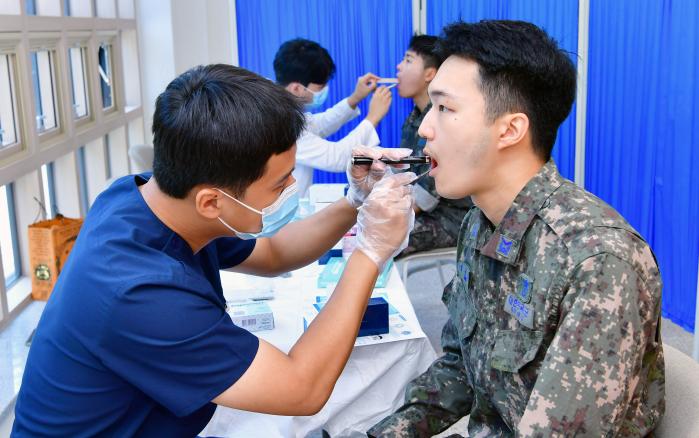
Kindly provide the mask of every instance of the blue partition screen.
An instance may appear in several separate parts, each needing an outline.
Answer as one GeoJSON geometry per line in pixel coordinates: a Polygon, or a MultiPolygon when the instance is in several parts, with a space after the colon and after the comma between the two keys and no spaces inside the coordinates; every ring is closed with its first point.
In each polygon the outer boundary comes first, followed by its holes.
{"type": "MultiPolygon", "coordinates": [[[[569,52],[573,61],[577,64],[578,26],[578,0],[572,0],[437,0],[427,1],[427,33],[439,35],[445,25],[461,19],[468,22],[473,22],[485,19],[507,19],[529,21],[541,27],[558,42],[560,47],[569,52]]],[[[557,140],[552,155],[562,175],[573,180],[575,164],[575,150],[576,110],[575,105],[569,116],[559,129],[557,140]]]]}
{"type": "Polygon", "coordinates": [[[688,330],[693,330],[699,256],[699,181],[699,88],[696,83],[699,76],[699,7],[694,0],[592,0],[590,9],[589,74],[586,156],[586,184],[588,189],[618,209],[648,241],[656,254],[664,282],[663,299],[663,314],[688,330]]]}
{"type": "MultiPolygon", "coordinates": [[[[611,204],[646,238],[657,255],[664,283],[663,314],[688,330],[693,330],[699,258],[699,170],[699,25],[699,2],[692,0],[591,0],[590,4],[585,174],[586,188],[611,204]]],[[[357,77],[368,71],[392,77],[412,34],[411,0],[355,1],[303,0],[289,2],[278,0],[237,0],[237,19],[240,65],[273,79],[272,59],[281,42],[296,37],[304,37],[317,41],[329,50],[339,68],[330,86],[329,106],[351,93],[357,77]]],[[[443,26],[456,20],[515,19],[529,21],[543,27],[577,63],[578,23],[578,0],[428,0],[427,5],[427,32],[439,35],[443,26]]],[[[563,175],[573,179],[575,164],[575,113],[574,109],[560,129],[553,155],[563,175]]],[[[394,103],[388,117],[380,124],[379,133],[384,146],[396,146],[400,139],[400,127],[412,106],[411,102],[394,94],[394,103]]],[[[316,171],[315,182],[344,181],[344,176],[316,171]]],[[[332,138],[340,138],[358,124],[356,119],[332,138]]],[[[366,115],[366,102],[360,106],[366,115]]]]}
{"type": "MultiPolygon", "coordinates": [[[[280,44],[292,38],[301,37],[316,41],[328,50],[337,67],[336,77],[330,82],[329,97],[325,109],[350,94],[353,90],[358,77],[369,71],[384,77],[395,77],[396,67],[407,48],[412,31],[412,11],[411,0],[384,0],[380,2],[369,0],[335,1],[320,0],[238,0],[236,4],[239,60],[241,66],[274,80],[273,59],[280,44]]],[[[400,98],[394,90],[394,98],[390,112],[380,124],[377,130],[383,146],[392,147],[399,145],[401,125],[413,107],[410,100],[400,98]]],[[[352,130],[367,113],[368,97],[360,106],[363,115],[349,123],[329,139],[339,139],[352,130]]],[[[345,175],[315,171],[314,182],[346,182],[345,175]]]]}

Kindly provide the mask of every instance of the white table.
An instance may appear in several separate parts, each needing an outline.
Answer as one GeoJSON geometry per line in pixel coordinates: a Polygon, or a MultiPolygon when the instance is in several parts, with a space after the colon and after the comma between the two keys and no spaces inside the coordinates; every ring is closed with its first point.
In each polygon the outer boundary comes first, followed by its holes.
{"type": "MultiPolygon", "coordinates": [[[[304,437],[310,432],[322,427],[333,437],[366,436],[365,431],[402,404],[405,385],[424,371],[437,356],[420,326],[397,270],[394,265],[386,288],[375,290],[387,294],[389,301],[406,319],[411,332],[409,339],[380,344],[356,346],[326,405],[318,414],[308,417],[286,417],[246,412],[219,406],[211,420],[199,436],[224,437],[304,437]]],[[[243,289],[255,286],[254,281],[272,281],[276,297],[268,302],[274,311],[275,329],[270,331],[261,331],[256,334],[287,353],[303,332],[303,305],[317,295],[324,293],[324,289],[317,289],[316,278],[323,267],[315,264],[293,272],[291,277],[259,280],[248,278],[239,274],[221,273],[227,300],[235,299],[233,284],[243,289]]]]}

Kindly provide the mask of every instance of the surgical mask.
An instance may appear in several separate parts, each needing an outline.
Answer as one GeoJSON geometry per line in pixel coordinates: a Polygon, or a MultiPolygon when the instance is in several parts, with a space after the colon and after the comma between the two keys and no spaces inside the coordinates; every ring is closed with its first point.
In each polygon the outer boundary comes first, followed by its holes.
{"type": "Polygon", "coordinates": [[[315,92],[305,87],[303,87],[313,95],[312,102],[306,104],[305,107],[308,110],[313,110],[317,109],[324,104],[328,97],[329,89],[327,84],[321,91],[315,92]]]}
{"type": "Polygon", "coordinates": [[[296,182],[283,189],[282,193],[274,203],[260,211],[243,203],[222,190],[218,189],[221,193],[248,209],[262,216],[262,227],[261,231],[254,233],[241,232],[236,230],[219,217],[219,221],[225,226],[236,234],[240,239],[247,240],[267,237],[271,237],[292,220],[298,208],[299,203],[298,190],[296,182]]]}

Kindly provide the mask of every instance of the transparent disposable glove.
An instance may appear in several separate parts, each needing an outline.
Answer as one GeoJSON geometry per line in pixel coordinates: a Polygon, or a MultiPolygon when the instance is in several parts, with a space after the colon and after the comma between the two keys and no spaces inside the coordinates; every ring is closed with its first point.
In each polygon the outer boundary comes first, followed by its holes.
{"type": "Polygon", "coordinates": [[[358,229],[355,246],[376,263],[380,272],[386,263],[408,245],[408,236],[414,225],[414,212],[412,206],[412,186],[408,184],[415,179],[416,175],[412,171],[388,176],[375,183],[373,189],[366,199],[359,211],[357,222],[358,229]]]}
{"type": "MultiPolygon", "coordinates": [[[[363,165],[353,165],[351,161],[348,163],[347,172],[347,176],[350,186],[346,197],[350,204],[355,208],[361,206],[364,201],[376,182],[381,180],[386,174],[390,174],[390,170],[389,166],[382,162],[377,160],[383,157],[396,160],[411,155],[412,150],[407,148],[387,148],[361,146],[353,148],[352,156],[368,156],[375,160],[371,166],[363,165]]],[[[410,166],[398,166],[401,168],[410,166]]]]}

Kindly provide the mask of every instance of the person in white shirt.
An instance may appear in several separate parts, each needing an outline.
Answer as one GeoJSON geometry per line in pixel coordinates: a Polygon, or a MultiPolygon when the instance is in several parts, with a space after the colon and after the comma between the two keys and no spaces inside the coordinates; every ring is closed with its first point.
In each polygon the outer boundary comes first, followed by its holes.
{"type": "MultiPolygon", "coordinates": [[[[307,196],[308,187],[312,184],[313,168],[334,173],[345,171],[352,152],[352,148],[360,145],[375,146],[381,143],[375,128],[387,113],[391,105],[392,95],[387,87],[377,87],[378,76],[368,73],[359,78],[352,94],[322,113],[306,113],[306,128],[297,141],[296,166],[293,174],[297,182],[300,197],[307,196]],[[347,122],[360,115],[357,105],[373,92],[366,118],[345,137],[335,142],[325,140],[347,122]]],[[[274,61],[274,69],[277,82],[304,103],[307,111],[315,110],[324,103],[328,94],[328,83],[335,73],[335,65],[327,50],[315,42],[304,39],[293,39],[282,44],[276,54],[274,61]]]]}

